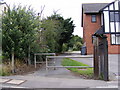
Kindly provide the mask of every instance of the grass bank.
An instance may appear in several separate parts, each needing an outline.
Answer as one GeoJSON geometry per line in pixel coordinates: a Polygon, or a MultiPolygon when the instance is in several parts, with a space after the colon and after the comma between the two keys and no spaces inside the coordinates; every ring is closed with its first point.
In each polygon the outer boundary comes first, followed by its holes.
{"type": "MultiPolygon", "coordinates": [[[[93,78],[93,68],[66,68],[69,70],[75,73],[80,75],[81,76],[85,77],[86,78],[93,78]]],[[[76,61],[69,58],[66,58],[62,60],[62,65],[65,66],[89,66],[89,65],[76,61]]]]}

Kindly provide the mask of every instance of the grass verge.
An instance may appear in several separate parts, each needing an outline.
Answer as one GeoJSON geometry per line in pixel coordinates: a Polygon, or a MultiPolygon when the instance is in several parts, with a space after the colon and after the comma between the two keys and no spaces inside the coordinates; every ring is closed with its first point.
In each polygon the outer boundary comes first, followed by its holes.
{"type": "MultiPolygon", "coordinates": [[[[77,74],[79,74],[79,75],[84,77],[85,78],[93,78],[93,68],[66,68],[69,70],[77,74]]],[[[89,65],[76,61],[69,58],[66,58],[62,60],[62,65],[65,66],[89,66],[89,65]]]]}

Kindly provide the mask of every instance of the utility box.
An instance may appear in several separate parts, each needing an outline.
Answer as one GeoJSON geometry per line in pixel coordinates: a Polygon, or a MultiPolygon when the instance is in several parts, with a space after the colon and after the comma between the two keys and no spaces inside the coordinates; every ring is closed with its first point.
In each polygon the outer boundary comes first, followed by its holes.
{"type": "Polygon", "coordinates": [[[86,55],[87,53],[86,46],[82,46],[81,51],[81,55],[86,55]]]}

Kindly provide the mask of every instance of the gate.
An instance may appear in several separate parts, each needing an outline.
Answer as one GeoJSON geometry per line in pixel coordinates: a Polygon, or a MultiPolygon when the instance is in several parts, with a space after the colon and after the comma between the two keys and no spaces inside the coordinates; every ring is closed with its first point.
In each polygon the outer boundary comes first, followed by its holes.
{"type": "Polygon", "coordinates": [[[57,68],[94,68],[91,66],[62,66],[58,65],[60,66],[56,65],[55,66],[55,62],[54,65],[50,66],[48,64],[48,59],[54,59],[55,60],[57,58],[92,58],[92,57],[78,56],[46,56],[46,71],[48,71],[48,68],[54,68],[54,70],[57,68]]]}

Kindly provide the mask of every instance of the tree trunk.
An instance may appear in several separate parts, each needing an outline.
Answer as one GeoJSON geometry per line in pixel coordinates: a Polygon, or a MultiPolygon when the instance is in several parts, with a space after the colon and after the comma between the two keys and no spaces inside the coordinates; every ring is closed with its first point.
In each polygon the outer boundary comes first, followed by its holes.
{"type": "Polygon", "coordinates": [[[12,73],[15,73],[15,66],[14,63],[15,65],[14,56],[14,50],[12,53],[12,73]]]}
{"type": "Polygon", "coordinates": [[[30,47],[29,45],[28,54],[28,65],[31,65],[30,54],[30,47]]]}

